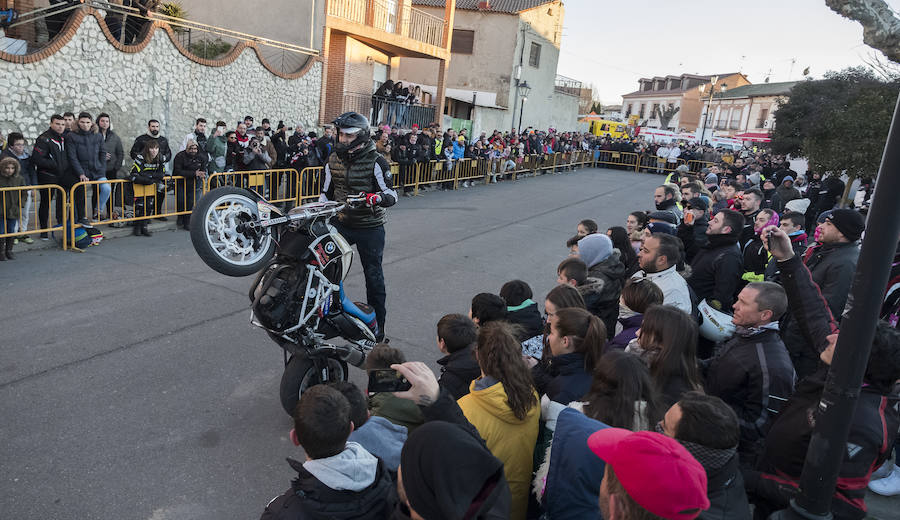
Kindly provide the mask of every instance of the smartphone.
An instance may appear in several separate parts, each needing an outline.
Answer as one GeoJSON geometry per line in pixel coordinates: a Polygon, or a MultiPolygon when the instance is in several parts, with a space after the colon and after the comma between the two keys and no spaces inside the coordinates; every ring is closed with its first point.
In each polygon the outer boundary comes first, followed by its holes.
{"type": "Polygon", "coordinates": [[[694,214],[689,210],[688,210],[684,212],[684,222],[688,224],[689,224],[693,223],[694,219],[694,214]]]}
{"type": "Polygon", "coordinates": [[[386,392],[395,392],[409,390],[411,385],[400,373],[392,369],[374,369],[368,371],[368,382],[367,389],[369,393],[386,392]]]}

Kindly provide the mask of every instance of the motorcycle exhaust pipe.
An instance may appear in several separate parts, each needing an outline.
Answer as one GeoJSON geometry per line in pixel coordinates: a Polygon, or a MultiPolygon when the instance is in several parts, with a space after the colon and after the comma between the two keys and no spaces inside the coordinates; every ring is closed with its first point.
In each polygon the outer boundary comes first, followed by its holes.
{"type": "Polygon", "coordinates": [[[352,345],[345,345],[340,347],[336,347],[335,349],[341,359],[351,365],[362,368],[365,362],[366,354],[362,349],[352,345]]]}

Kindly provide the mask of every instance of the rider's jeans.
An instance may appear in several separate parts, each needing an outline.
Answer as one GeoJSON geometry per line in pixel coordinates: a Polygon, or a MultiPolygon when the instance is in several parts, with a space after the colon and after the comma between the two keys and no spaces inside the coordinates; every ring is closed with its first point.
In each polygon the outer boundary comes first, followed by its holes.
{"type": "Polygon", "coordinates": [[[385,231],[383,225],[373,228],[350,228],[338,223],[334,224],[337,229],[350,245],[356,245],[364,272],[366,282],[367,302],[375,310],[380,336],[384,336],[384,329],[386,313],[385,303],[386,299],[386,292],[384,276],[382,266],[382,259],[385,242],[385,231]]]}

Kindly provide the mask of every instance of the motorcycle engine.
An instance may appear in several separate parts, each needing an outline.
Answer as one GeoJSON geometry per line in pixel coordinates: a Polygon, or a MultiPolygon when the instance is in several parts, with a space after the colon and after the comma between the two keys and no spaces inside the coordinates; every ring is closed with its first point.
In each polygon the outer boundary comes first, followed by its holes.
{"type": "Polygon", "coordinates": [[[279,333],[297,324],[304,298],[303,292],[305,288],[305,271],[299,270],[294,265],[274,263],[270,265],[260,273],[250,292],[251,307],[257,320],[268,330],[279,333]]]}

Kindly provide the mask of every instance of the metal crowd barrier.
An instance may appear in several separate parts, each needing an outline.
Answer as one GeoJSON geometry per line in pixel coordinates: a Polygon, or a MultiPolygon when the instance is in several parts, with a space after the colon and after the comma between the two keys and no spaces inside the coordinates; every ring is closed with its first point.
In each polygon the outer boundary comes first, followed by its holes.
{"type": "MultiPolygon", "coordinates": [[[[0,189],[0,208],[4,213],[8,197],[15,197],[22,213],[16,232],[0,231],[0,238],[61,231],[63,250],[73,245],[75,230],[80,226],[79,217],[87,217],[93,225],[108,225],[119,227],[138,221],[156,218],[189,215],[198,198],[211,189],[226,185],[255,190],[274,203],[301,204],[317,200],[323,189],[324,167],[305,167],[301,172],[291,169],[219,172],[199,179],[176,176],[165,177],[165,182],[148,185],[135,184],[125,179],[79,182],[67,190],[57,185],[30,186],[0,189]],[[63,210],[60,224],[43,228],[39,224],[39,200],[42,193],[61,198],[63,210]],[[104,185],[109,186],[109,199],[102,207],[97,207],[104,185]]],[[[540,174],[544,172],[588,166],[621,167],[638,171],[642,168],[656,169],[655,156],[652,164],[645,164],[637,153],[624,152],[576,150],[549,154],[534,154],[512,159],[515,167],[502,171],[507,159],[472,158],[421,162],[405,171],[395,162],[390,166],[397,186],[418,195],[420,188],[431,185],[442,185],[450,189],[458,189],[460,181],[490,180],[491,174],[515,179],[524,174],[540,174]]],[[[55,204],[51,197],[47,202],[52,214],[55,204]]],[[[698,169],[708,163],[692,161],[698,169]]],[[[664,167],[660,171],[671,171],[675,168],[664,167]]]]}
{"type": "Polygon", "coordinates": [[[689,160],[688,164],[690,171],[694,173],[698,173],[704,168],[708,168],[714,166],[716,163],[707,161],[699,160],[689,160]]]}
{"type": "Polygon", "coordinates": [[[68,221],[66,211],[68,199],[65,189],[57,185],[41,185],[39,186],[28,186],[0,188],[0,223],[7,224],[6,208],[9,201],[13,201],[19,208],[19,216],[16,220],[17,227],[15,232],[6,232],[6,226],[0,227],[0,238],[15,237],[22,237],[38,233],[52,233],[59,231],[62,238],[62,248],[67,249],[67,237],[65,231],[65,227],[68,221]],[[46,197],[45,203],[48,208],[48,222],[47,227],[41,227],[39,213],[39,205],[42,197],[46,197]],[[56,214],[61,223],[53,227],[51,224],[55,207],[55,201],[58,196],[62,201],[63,215],[56,214]]]}

